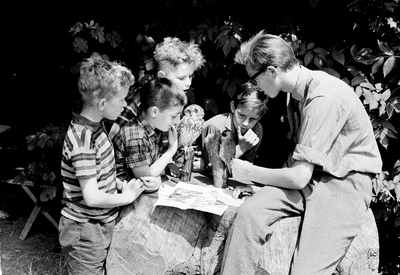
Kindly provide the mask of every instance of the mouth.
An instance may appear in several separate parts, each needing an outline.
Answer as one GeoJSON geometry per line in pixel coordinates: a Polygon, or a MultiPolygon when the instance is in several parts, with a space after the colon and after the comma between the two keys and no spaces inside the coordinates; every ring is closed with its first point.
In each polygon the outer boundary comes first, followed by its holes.
{"type": "Polygon", "coordinates": [[[241,134],[243,135],[247,133],[248,129],[245,129],[241,128],[241,134]]]}

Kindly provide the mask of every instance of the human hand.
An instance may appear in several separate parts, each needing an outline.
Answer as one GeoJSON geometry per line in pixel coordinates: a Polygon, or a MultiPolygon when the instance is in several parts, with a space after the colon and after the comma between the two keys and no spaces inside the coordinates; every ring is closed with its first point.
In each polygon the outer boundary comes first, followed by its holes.
{"type": "Polygon", "coordinates": [[[118,178],[116,178],[117,190],[122,191],[123,188],[127,185],[127,181],[126,180],[122,181],[118,178]]]}
{"type": "Polygon", "coordinates": [[[144,185],[144,192],[150,193],[153,192],[157,191],[160,187],[162,183],[161,178],[157,177],[142,177],[139,179],[141,179],[144,185]]]}
{"type": "Polygon", "coordinates": [[[123,186],[122,190],[122,194],[126,196],[127,196],[128,202],[129,203],[133,202],[145,189],[144,190],[144,185],[141,179],[133,179],[131,180],[123,186]]]}
{"type": "Polygon", "coordinates": [[[246,152],[247,151],[258,144],[260,140],[259,140],[258,136],[254,133],[252,129],[247,130],[247,132],[243,135],[242,136],[241,127],[239,126],[237,127],[238,139],[238,144],[242,153],[246,152]]]}
{"type": "Polygon", "coordinates": [[[176,151],[178,147],[178,143],[177,132],[176,127],[172,125],[169,129],[168,132],[168,139],[170,148],[172,148],[176,151]]]}
{"type": "Polygon", "coordinates": [[[253,190],[252,186],[237,186],[233,192],[232,197],[235,199],[239,199],[246,200],[248,197],[253,195],[254,194],[254,190],[253,190]]]}

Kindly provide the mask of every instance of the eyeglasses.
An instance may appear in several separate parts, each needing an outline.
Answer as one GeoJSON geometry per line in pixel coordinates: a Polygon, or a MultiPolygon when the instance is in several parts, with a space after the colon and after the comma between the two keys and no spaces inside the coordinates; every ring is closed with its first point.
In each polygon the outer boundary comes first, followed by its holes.
{"type": "Polygon", "coordinates": [[[257,86],[257,83],[256,78],[265,71],[268,67],[268,65],[263,67],[260,70],[251,77],[249,77],[251,78],[247,81],[254,85],[257,86]]]}

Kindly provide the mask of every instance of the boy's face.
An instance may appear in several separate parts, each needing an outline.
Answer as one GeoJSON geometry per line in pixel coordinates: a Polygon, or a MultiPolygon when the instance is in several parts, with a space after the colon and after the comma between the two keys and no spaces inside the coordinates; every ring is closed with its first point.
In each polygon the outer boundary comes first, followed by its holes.
{"type": "Polygon", "coordinates": [[[240,125],[242,135],[243,135],[250,129],[252,129],[261,118],[262,116],[259,110],[257,110],[250,108],[245,108],[240,104],[239,103],[236,109],[232,103],[231,105],[231,110],[233,113],[233,120],[235,128],[239,127],[240,125]]]}
{"type": "Polygon", "coordinates": [[[116,120],[123,110],[123,107],[127,105],[125,99],[128,93],[129,89],[128,87],[123,87],[117,94],[107,100],[106,101],[104,111],[103,113],[105,118],[112,120],[116,120]]]}
{"type": "Polygon", "coordinates": [[[180,121],[180,116],[183,110],[183,106],[176,106],[165,109],[161,112],[158,112],[156,119],[154,120],[154,124],[153,126],[161,131],[165,132],[169,130],[170,127],[176,124],[180,121]]]}
{"type": "Polygon", "coordinates": [[[190,87],[192,82],[193,74],[195,69],[193,65],[186,63],[182,63],[174,67],[174,66],[170,65],[165,65],[160,68],[160,71],[164,72],[166,78],[170,80],[181,89],[184,91],[188,90],[190,87]]]}

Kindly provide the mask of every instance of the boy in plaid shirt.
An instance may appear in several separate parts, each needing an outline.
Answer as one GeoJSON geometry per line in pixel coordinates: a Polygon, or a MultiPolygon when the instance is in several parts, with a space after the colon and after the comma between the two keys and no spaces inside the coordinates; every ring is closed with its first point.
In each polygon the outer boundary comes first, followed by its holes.
{"type": "Polygon", "coordinates": [[[144,84],[140,91],[140,104],[138,115],[126,123],[114,137],[114,143],[116,151],[117,171],[118,177],[125,180],[129,180],[135,177],[151,176],[158,177],[169,163],[176,152],[178,144],[177,137],[177,132],[174,125],[180,120],[180,115],[187,102],[187,98],[185,93],[180,88],[167,78],[160,78],[151,80],[144,84]],[[162,133],[168,133],[168,149],[164,152],[161,151],[162,147],[162,140],[160,137],[162,133]]]}

